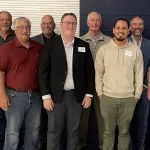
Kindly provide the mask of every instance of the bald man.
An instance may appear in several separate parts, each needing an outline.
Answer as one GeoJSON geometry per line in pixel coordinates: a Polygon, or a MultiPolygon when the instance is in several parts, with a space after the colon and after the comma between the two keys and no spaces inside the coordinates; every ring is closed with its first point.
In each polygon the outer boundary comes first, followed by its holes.
{"type": "MultiPolygon", "coordinates": [[[[81,39],[89,43],[91,51],[93,58],[94,62],[95,61],[95,57],[98,50],[101,46],[109,42],[111,38],[103,34],[100,29],[102,24],[101,17],[102,16],[98,13],[96,12],[92,12],[88,14],[87,21],[87,26],[89,27],[89,31],[83,36],[81,36],[81,39]]],[[[80,128],[80,132],[81,144],[82,142],[81,147],[82,147],[86,146],[87,142],[88,130],[88,122],[89,118],[90,108],[88,109],[84,109],[81,120],[80,128]]],[[[95,90],[94,99],[93,97],[94,105],[98,122],[99,138],[99,148],[102,149],[103,137],[103,130],[104,132],[103,122],[100,110],[100,104],[99,99],[95,90]]]]}
{"type": "Polygon", "coordinates": [[[44,45],[44,44],[47,40],[56,36],[57,35],[54,31],[56,24],[55,26],[54,18],[50,15],[44,15],[42,18],[41,23],[41,27],[42,33],[33,37],[32,36],[32,40],[33,40],[40,43],[44,45]]]}
{"type": "MultiPolygon", "coordinates": [[[[42,33],[31,38],[31,39],[44,45],[45,42],[49,39],[53,38],[58,35],[54,32],[54,31],[56,24],[55,26],[54,18],[50,15],[44,15],[42,18],[41,23],[41,27],[42,33]]],[[[38,150],[46,150],[47,140],[47,125],[48,121],[46,109],[44,109],[44,106],[42,109],[41,120],[39,137],[39,141],[38,150]]]]}

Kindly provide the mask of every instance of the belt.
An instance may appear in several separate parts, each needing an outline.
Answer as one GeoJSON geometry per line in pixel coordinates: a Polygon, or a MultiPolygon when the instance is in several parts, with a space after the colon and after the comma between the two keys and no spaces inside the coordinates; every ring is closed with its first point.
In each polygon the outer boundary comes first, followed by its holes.
{"type": "Polygon", "coordinates": [[[7,86],[6,85],[6,89],[11,90],[18,92],[26,93],[39,92],[41,90],[37,89],[31,89],[23,90],[17,89],[7,86]]]}
{"type": "Polygon", "coordinates": [[[64,92],[71,91],[75,90],[73,89],[63,89],[64,92]]]}

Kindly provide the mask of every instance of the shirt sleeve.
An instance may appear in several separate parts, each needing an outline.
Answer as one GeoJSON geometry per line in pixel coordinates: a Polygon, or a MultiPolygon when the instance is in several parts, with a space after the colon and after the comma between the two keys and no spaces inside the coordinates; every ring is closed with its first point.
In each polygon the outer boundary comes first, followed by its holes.
{"type": "Polygon", "coordinates": [[[103,94],[103,78],[105,70],[104,65],[103,51],[102,53],[103,49],[100,47],[97,53],[95,61],[95,79],[96,87],[96,91],[98,95],[99,96],[103,94]]]}

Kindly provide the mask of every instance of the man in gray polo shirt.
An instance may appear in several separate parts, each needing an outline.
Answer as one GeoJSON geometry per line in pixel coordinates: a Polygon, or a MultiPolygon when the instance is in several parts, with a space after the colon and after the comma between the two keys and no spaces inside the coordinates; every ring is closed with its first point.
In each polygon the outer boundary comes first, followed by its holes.
{"type": "MultiPolygon", "coordinates": [[[[101,25],[102,25],[101,16],[99,13],[95,12],[90,12],[87,18],[87,24],[89,28],[88,34],[87,32],[84,36],[81,36],[81,39],[89,43],[91,51],[93,58],[94,61],[95,59],[95,57],[98,50],[101,46],[109,42],[111,38],[103,34],[100,29],[101,25]]],[[[80,132],[81,146],[82,147],[86,146],[87,142],[88,128],[88,122],[89,118],[90,108],[86,109],[84,109],[81,120],[80,127],[80,132]]],[[[99,136],[99,148],[102,149],[103,139],[103,134],[104,128],[103,121],[101,116],[100,107],[99,99],[96,93],[97,92],[95,92],[93,100],[94,100],[94,105],[98,122],[99,136]]]]}

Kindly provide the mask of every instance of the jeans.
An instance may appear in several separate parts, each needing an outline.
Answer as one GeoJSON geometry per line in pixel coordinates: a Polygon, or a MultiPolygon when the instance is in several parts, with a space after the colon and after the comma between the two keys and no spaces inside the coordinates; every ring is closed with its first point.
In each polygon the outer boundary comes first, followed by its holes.
{"type": "Polygon", "coordinates": [[[25,93],[6,89],[6,92],[9,99],[10,104],[9,108],[6,112],[6,119],[7,121],[6,126],[5,137],[4,150],[16,150],[18,145],[19,139],[19,135],[21,127],[23,123],[24,120],[26,128],[25,131],[24,146],[24,150],[37,150],[38,140],[39,133],[40,119],[42,103],[41,97],[39,93],[37,92],[33,92],[25,93]]]}
{"type": "Polygon", "coordinates": [[[145,89],[141,96],[141,97],[138,102],[135,109],[132,121],[131,120],[130,131],[131,140],[130,142],[130,146],[133,150],[137,150],[141,148],[144,148],[145,144],[144,145],[145,139],[145,138],[147,130],[148,115],[149,111],[149,102],[147,98],[147,90],[145,89]]]}

